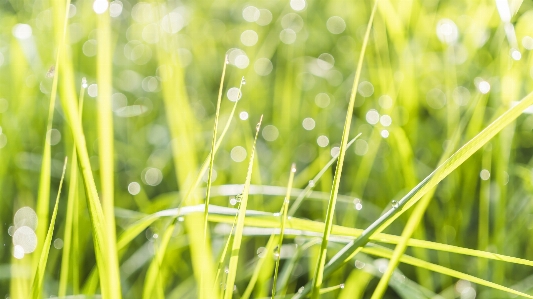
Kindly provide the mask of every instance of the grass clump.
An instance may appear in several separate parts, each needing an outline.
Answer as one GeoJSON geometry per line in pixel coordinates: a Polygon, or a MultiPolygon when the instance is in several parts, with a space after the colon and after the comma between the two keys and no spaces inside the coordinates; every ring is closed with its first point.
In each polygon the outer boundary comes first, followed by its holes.
{"type": "Polygon", "coordinates": [[[0,255],[0,296],[8,298],[217,298],[496,298],[533,297],[531,279],[533,262],[529,234],[533,131],[531,73],[533,42],[533,5],[526,1],[393,1],[317,2],[301,0],[256,2],[92,0],[0,1],[0,184],[3,198],[0,219],[4,225],[0,255]],[[67,172],[63,159],[67,156],[70,163],[67,172]]]}

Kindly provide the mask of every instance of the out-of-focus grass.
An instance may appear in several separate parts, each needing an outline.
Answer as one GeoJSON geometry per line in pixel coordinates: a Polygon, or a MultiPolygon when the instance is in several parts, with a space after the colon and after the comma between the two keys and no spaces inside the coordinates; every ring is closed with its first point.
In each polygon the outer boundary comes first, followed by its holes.
{"type": "Polygon", "coordinates": [[[0,0],[0,183],[1,197],[0,296],[28,299],[41,253],[48,250],[42,284],[35,293],[44,297],[79,294],[111,298],[214,298],[225,293],[227,297],[270,298],[275,274],[277,295],[290,297],[315,278],[321,243],[328,248],[322,259],[338,271],[327,270],[318,294],[323,298],[423,298],[512,298],[501,286],[532,295],[530,196],[532,188],[533,115],[516,110],[498,136],[486,130],[480,152],[468,151],[469,159],[460,163],[420,203],[391,222],[383,233],[370,236],[370,241],[387,247],[366,246],[345,264],[333,258],[345,244],[358,237],[397,202],[428,175],[445,159],[532,91],[533,5],[526,1],[489,0],[475,1],[379,1],[369,38],[352,112],[348,104],[366,28],[374,1],[164,1],[88,0],[22,1],[0,0]],[[51,246],[43,248],[57,194],[65,155],[73,163],[60,199],[51,246]],[[239,214],[237,244],[230,236],[236,215],[236,195],[242,192],[249,162],[253,164],[245,214],[239,214]],[[361,134],[346,151],[338,191],[332,191],[333,169],[342,142],[361,134]],[[284,213],[277,215],[288,191],[291,197],[277,266],[273,250],[278,241],[284,213]],[[218,119],[225,130],[214,130],[223,59],[229,57],[218,119]],[[337,197],[336,204],[330,204],[331,235],[328,242],[322,242],[330,194],[337,197]],[[87,78],[83,116],[79,114],[78,90],[82,77],[87,78]],[[292,190],[285,188],[290,175],[286,171],[294,161],[298,170],[292,190]],[[258,116],[265,115],[257,140],[255,157],[250,161],[258,116]],[[354,119],[343,136],[343,126],[347,112],[354,119]],[[209,213],[204,215],[205,191],[209,190],[209,213]],[[222,254],[226,244],[239,250],[222,254]],[[244,75],[246,82],[241,91],[238,85],[244,75]],[[67,11],[65,43],[62,35],[67,11]]]}

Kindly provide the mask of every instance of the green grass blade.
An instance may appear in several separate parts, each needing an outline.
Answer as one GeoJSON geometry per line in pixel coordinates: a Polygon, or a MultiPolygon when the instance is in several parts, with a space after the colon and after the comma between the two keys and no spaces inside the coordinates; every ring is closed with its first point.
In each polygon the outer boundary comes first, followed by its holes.
{"type": "Polygon", "coordinates": [[[376,0],[368,23],[360,54],[351,94],[346,116],[340,148],[339,158],[334,177],[330,200],[329,201],[327,211],[324,232],[315,274],[312,284],[312,291],[311,298],[316,299],[318,298],[323,279],[323,272],[326,261],[327,246],[331,232],[331,230],[337,195],[338,192],[347,145],[357,90],[361,74],[363,61],[370,34],[370,30],[372,26],[374,16],[377,8],[378,0],[376,0]]]}
{"type": "MultiPolygon", "coordinates": [[[[78,217],[78,204],[79,200],[78,195],[78,169],[76,149],[75,144],[73,147],[71,156],[70,175],[67,209],[67,214],[65,222],[65,228],[63,241],[64,241],[63,251],[61,263],[61,267],[58,297],[66,297],[69,273],[69,269],[71,264],[71,256],[77,254],[77,250],[74,250],[73,243],[74,236],[78,234],[77,228],[74,224],[78,217]]],[[[81,119],[82,115],[86,81],[83,77],[79,99],[79,114],[81,119]]],[[[73,273],[73,277],[77,277],[79,275],[73,273]]],[[[72,259],[73,261],[77,261],[77,259],[72,259]]],[[[73,262],[72,266],[77,263],[73,262]]]]}
{"type": "MultiPolygon", "coordinates": [[[[492,288],[512,294],[522,296],[526,298],[533,298],[533,296],[529,295],[501,285],[488,281],[479,278],[474,276],[470,275],[438,265],[434,264],[412,257],[408,255],[404,255],[400,258],[400,262],[412,265],[418,267],[422,267],[435,272],[454,277],[460,279],[466,280],[474,283],[492,288]]],[[[385,258],[390,258],[392,255],[392,250],[382,247],[372,247],[364,247],[362,251],[368,254],[385,258]]]]}
{"type": "Polygon", "coordinates": [[[65,157],[65,161],[57,195],[50,223],[42,248],[37,269],[34,276],[31,293],[33,299],[38,299],[42,298],[43,285],[45,270],[48,258],[50,248],[52,240],[55,223],[62,186],[66,169],[67,163],[67,157],[65,157]]]}
{"type": "Polygon", "coordinates": [[[278,275],[279,263],[281,259],[281,247],[283,243],[283,237],[288,215],[288,208],[290,200],[290,196],[295,172],[296,172],[296,167],[294,162],[291,167],[287,191],[286,195],[283,202],[282,210],[280,214],[281,219],[281,223],[280,234],[277,247],[277,251],[275,255],[277,254],[275,266],[274,271],[274,275],[272,287],[272,299],[276,294],[276,286],[278,275]]]}
{"type": "MultiPolygon", "coordinates": [[[[409,239],[407,243],[408,246],[465,255],[497,261],[522,265],[533,266],[533,261],[500,254],[450,245],[423,240],[413,239],[409,239]]],[[[324,223],[291,217],[287,222],[287,228],[299,230],[303,232],[318,233],[322,232],[324,228],[324,223]]],[[[277,217],[272,215],[258,215],[249,214],[245,221],[245,226],[250,226],[264,228],[279,228],[279,221],[277,217]]],[[[332,231],[333,236],[352,238],[361,236],[364,230],[344,227],[334,225],[332,231]]],[[[391,235],[389,234],[379,233],[372,236],[370,240],[374,242],[378,242],[388,244],[397,244],[401,241],[401,236],[391,235]]],[[[221,223],[231,223],[233,215],[224,215],[211,213],[210,217],[210,221],[221,223]]]]}
{"type": "MultiPolygon", "coordinates": [[[[232,223],[232,226],[223,250],[220,257],[217,267],[217,271],[216,273],[214,287],[216,287],[218,283],[219,279],[227,253],[229,246],[231,242],[232,238],[234,232],[238,217],[238,215],[236,214],[232,223]]],[[[240,208],[240,204],[239,202],[239,206],[240,208]]]]}
{"type": "MultiPolygon", "coordinates": [[[[533,104],[533,93],[530,93],[515,106],[509,109],[456,152],[398,202],[398,207],[390,210],[385,213],[363,232],[361,236],[347,245],[331,260],[325,270],[328,275],[341,266],[345,261],[358,252],[359,248],[365,245],[373,234],[380,232],[388,226],[405,211],[411,207],[423,196],[478,150],[506,126],[513,121],[528,107],[533,104]]],[[[304,294],[309,291],[310,285],[302,293],[304,294]]]]}
{"type": "Polygon", "coordinates": [[[241,199],[241,202],[238,215],[237,224],[233,241],[229,265],[229,269],[224,296],[224,299],[228,299],[232,298],[234,284],[236,275],[240,249],[241,245],[245,218],[248,198],[248,191],[250,186],[254,160],[255,150],[255,146],[259,132],[263,116],[261,116],[260,120],[256,127],[255,138],[252,147],[247,174],[241,199]]]}
{"type": "Polygon", "coordinates": [[[111,96],[113,91],[112,86],[113,79],[112,74],[112,68],[113,64],[112,57],[113,53],[111,37],[111,20],[110,11],[108,8],[104,13],[98,14],[96,34],[97,38],[96,73],[98,90],[97,101],[97,129],[98,143],[99,167],[101,187],[101,198],[102,206],[105,222],[105,235],[108,248],[106,255],[108,266],[108,272],[106,276],[101,278],[109,280],[113,294],[113,298],[121,299],[121,290],[119,266],[116,245],[116,234],[114,210],[114,136],[112,104],[111,96]]]}
{"type": "Polygon", "coordinates": [[[216,108],[214,125],[213,130],[211,148],[209,159],[209,168],[207,184],[206,193],[205,205],[204,212],[204,233],[203,231],[204,247],[207,243],[208,223],[208,210],[210,198],[210,194],[212,182],[212,176],[213,168],[215,153],[215,149],[217,133],[221,101],[223,92],[223,86],[226,72],[227,62],[227,55],[224,59],[223,69],[220,84],[219,91],[216,108]]]}
{"type": "MultiPolygon", "coordinates": [[[[154,298],[154,289],[157,282],[160,281],[160,268],[163,261],[163,258],[166,252],[165,250],[157,250],[154,259],[150,265],[145,278],[144,285],[143,294],[142,298],[145,299],[154,298]]],[[[170,226],[165,231],[160,242],[160,246],[166,248],[171,238],[175,228],[176,222],[174,217],[170,226]]]]}
{"type": "MultiPolygon", "coordinates": [[[[495,253],[434,242],[410,238],[407,243],[407,246],[465,255],[497,261],[522,265],[533,266],[533,261],[495,253]]],[[[202,209],[191,209],[191,212],[184,212],[184,210],[180,210],[178,215],[178,209],[163,211],[148,216],[131,225],[131,227],[125,230],[130,232],[127,237],[124,237],[123,242],[120,248],[122,249],[128,244],[128,240],[132,240],[135,236],[139,234],[152,223],[157,220],[164,217],[170,217],[185,216],[191,213],[203,212],[203,205],[197,207],[202,209]]],[[[248,214],[245,220],[245,225],[262,228],[279,228],[279,217],[272,214],[251,210],[247,210],[248,214]]],[[[324,231],[324,223],[293,217],[287,219],[287,228],[294,229],[309,233],[319,233],[324,231]]],[[[224,212],[214,210],[222,207],[211,205],[212,211],[209,216],[210,222],[233,224],[236,214],[234,209],[225,210],[224,212]]],[[[332,229],[332,234],[338,237],[356,238],[362,235],[363,229],[352,228],[334,225],[332,229]]],[[[378,242],[388,244],[398,244],[402,237],[395,235],[380,233],[376,233],[369,239],[374,242],[378,242]]]]}

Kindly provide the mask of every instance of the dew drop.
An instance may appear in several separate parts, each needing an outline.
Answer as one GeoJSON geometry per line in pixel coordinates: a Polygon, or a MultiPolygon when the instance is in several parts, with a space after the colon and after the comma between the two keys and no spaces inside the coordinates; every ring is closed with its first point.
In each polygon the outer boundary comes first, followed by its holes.
{"type": "Polygon", "coordinates": [[[243,197],[242,193],[240,193],[236,195],[235,198],[236,202],[241,202],[243,197]]]}
{"type": "Polygon", "coordinates": [[[245,77],[243,76],[241,80],[241,85],[245,85],[246,83],[245,77]]]}
{"type": "Polygon", "coordinates": [[[365,267],[366,264],[364,262],[357,260],[356,259],[355,266],[357,269],[361,269],[365,267]]]}
{"type": "Polygon", "coordinates": [[[55,73],[55,66],[51,66],[47,72],[46,75],[47,78],[53,78],[55,73]]]}
{"type": "Polygon", "coordinates": [[[264,258],[266,256],[266,252],[265,247],[262,247],[258,248],[256,252],[259,258],[264,258]]]}
{"type": "Polygon", "coordinates": [[[391,203],[393,208],[398,208],[399,207],[399,203],[395,200],[391,200],[393,201],[391,203]]]}
{"type": "Polygon", "coordinates": [[[308,184],[309,184],[310,187],[314,187],[315,185],[315,184],[314,180],[310,180],[308,184]]]}
{"type": "Polygon", "coordinates": [[[82,79],[82,88],[87,88],[88,86],[87,80],[84,76],[82,79]]]}
{"type": "Polygon", "coordinates": [[[344,284],[340,284],[339,288],[340,287],[342,289],[344,289],[344,284]]]}
{"type": "Polygon", "coordinates": [[[362,205],[361,200],[359,198],[355,198],[353,202],[356,209],[357,210],[361,210],[363,206],[362,205]]]}

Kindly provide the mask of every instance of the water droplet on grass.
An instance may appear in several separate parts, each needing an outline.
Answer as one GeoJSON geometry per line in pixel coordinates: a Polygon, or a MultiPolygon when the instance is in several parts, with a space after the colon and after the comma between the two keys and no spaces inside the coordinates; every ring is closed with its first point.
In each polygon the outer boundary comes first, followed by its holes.
{"type": "Polygon", "coordinates": [[[46,76],[48,78],[53,78],[55,74],[55,66],[51,66],[49,70],[47,71],[46,76]]]}

